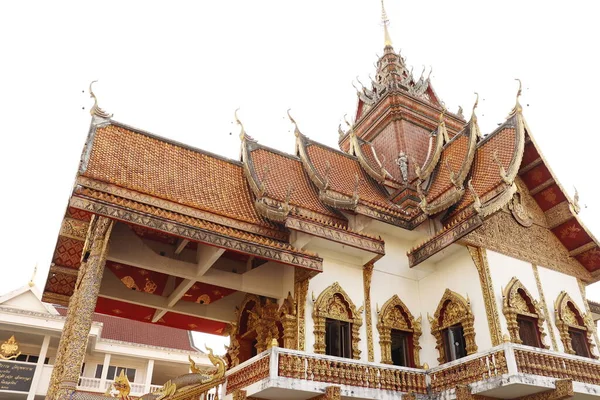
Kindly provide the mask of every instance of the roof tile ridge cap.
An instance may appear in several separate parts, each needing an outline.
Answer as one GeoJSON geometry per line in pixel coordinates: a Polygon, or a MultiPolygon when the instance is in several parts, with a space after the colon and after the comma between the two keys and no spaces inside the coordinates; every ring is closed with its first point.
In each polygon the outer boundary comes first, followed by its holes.
{"type": "Polygon", "coordinates": [[[147,131],[121,122],[110,119],[110,124],[108,124],[97,128],[102,129],[113,126],[128,130],[134,133],[142,135],[154,140],[166,143],[180,148],[211,157],[236,165],[241,166],[241,162],[238,160],[232,159],[194,146],[147,131]]]}
{"type": "Polygon", "coordinates": [[[302,134],[302,136],[305,136],[308,142],[309,142],[306,147],[310,145],[312,145],[323,148],[323,149],[331,151],[335,153],[346,157],[354,161],[358,162],[358,158],[339,149],[334,148],[327,145],[323,143],[315,141],[309,138],[302,134]]]}

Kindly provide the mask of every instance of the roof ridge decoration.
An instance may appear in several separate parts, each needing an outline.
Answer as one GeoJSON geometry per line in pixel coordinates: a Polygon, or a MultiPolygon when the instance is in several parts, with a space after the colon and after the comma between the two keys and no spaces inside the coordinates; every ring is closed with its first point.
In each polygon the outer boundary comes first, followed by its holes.
{"type": "Polygon", "coordinates": [[[270,165],[263,165],[262,182],[259,178],[256,170],[249,153],[256,145],[257,141],[250,137],[246,132],[237,114],[238,109],[234,112],[236,123],[240,126],[241,152],[241,156],[243,164],[243,170],[250,187],[256,198],[254,202],[255,207],[259,215],[270,220],[278,222],[284,222],[292,209],[289,202],[293,190],[290,182],[286,195],[286,200],[283,202],[271,198],[265,195],[267,191],[267,185],[270,169],[270,165]]]}
{"type": "Polygon", "coordinates": [[[382,163],[379,158],[372,144],[358,137],[351,127],[349,133],[350,145],[348,152],[356,157],[367,174],[373,178],[377,183],[382,184],[386,181],[387,178],[392,178],[392,175],[388,172],[384,166],[385,160],[385,155],[382,163]],[[367,144],[375,161],[375,165],[372,165],[362,148],[362,144],[367,144]]]}
{"type": "Polygon", "coordinates": [[[439,123],[437,129],[431,132],[429,143],[429,150],[424,165],[419,167],[418,163],[414,157],[411,157],[411,161],[415,167],[415,172],[419,180],[424,182],[429,178],[437,165],[441,156],[444,145],[450,141],[448,135],[444,119],[444,116],[447,110],[444,106],[441,113],[440,112],[439,123]],[[436,143],[432,143],[434,137],[436,143]]]}
{"type": "Polygon", "coordinates": [[[108,119],[112,118],[113,114],[108,113],[98,106],[98,101],[96,96],[93,91],[92,87],[95,82],[97,82],[97,80],[95,80],[90,83],[89,88],[90,97],[94,99],[94,104],[90,110],[90,115],[91,113],[92,117],[97,117],[103,119],[108,119]]]}
{"type": "MultiPolygon", "coordinates": [[[[475,111],[478,105],[479,96],[476,92],[476,97],[471,118],[462,131],[447,142],[439,152],[438,160],[433,167],[431,164],[426,164],[427,171],[430,175],[425,175],[421,170],[421,175],[426,178],[431,178],[426,181],[420,177],[417,183],[417,192],[421,200],[420,207],[426,215],[431,215],[436,214],[447,209],[458,202],[463,196],[465,192],[464,183],[470,171],[475,156],[478,143],[481,136],[477,121],[477,117],[475,111]],[[463,156],[462,162],[458,170],[454,171],[450,164],[452,158],[449,154],[446,158],[446,153],[457,141],[461,135],[467,138],[466,150],[463,156]],[[440,173],[440,168],[446,168],[448,172],[448,177],[452,186],[444,190],[437,196],[431,189],[436,185],[441,185],[445,186],[449,183],[439,181],[444,174],[440,173]],[[432,193],[436,196],[433,198],[428,198],[432,193]],[[427,190],[422,185],[427,182],[427,190]]],[[[436,143],[443,143],[445,140],[439,136],[444,136],[445,126],[443,118],[444,112],[440,116],[440,122],[438,136],[436,143]]]]}

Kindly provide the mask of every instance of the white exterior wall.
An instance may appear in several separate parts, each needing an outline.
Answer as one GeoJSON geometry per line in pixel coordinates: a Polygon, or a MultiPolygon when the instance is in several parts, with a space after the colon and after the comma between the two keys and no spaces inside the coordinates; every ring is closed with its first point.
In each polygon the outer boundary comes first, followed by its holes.
{"type": "MultiPolygon", "coordinates": [[[[307,302],[305,309],[306,314],[305,318],[306,322],[305,333],[306,333],[305,350],[309,352],[314,352],[314,325],[312,317],[313,308],[312,293],[317,298],[326,288],[337,282],[348,295],[357,309],[364,305],[363,273],[362,265],[349,263],[335,258],[335,253],[331,253],[320,251],[319,254],[323,259],[323,272],[319,274],[310,280],[308,289],[307,302]]],[[[361,360],[367,361],[366,324],[363,313],[362,317],[364,322],[360,329],[360,341],[359,348],[361,351],[361,360]]]]}
{"type": "MultiPolygon", "coordinates": [[[[547,303],[547,307],[555,334],[559,351],[564,352],[564,347],[558,330],[556,327],[556,322],[554,309],[554,304],[561,291],[566,291],[575,303],[582,313],[585,313],[585,305],[579,289],[578,283],[575,277],[542,267],[538,268],[541,283],[547,303]]],[[[592,352],[598,355],[598,349],[594,348],[592,352]]]]}
{"type": "MultiPolygon", "coordinates": [[[[532,264],[491,251],[487,251],[488,261],[493,288],[495,298],[499,315],[501,329],[502,333],[508,334],[507,322],[503,312],[503,304],[502,291],[508,284],[512,277],[517,277],[523,285],[529,292],[535,300],[541,301],[541,297],[538,290],[533,269],[532,264]]],[[[547,345],[551,345],[550,335],[547,330],[545,341],[547,345]]],[[[548,325],[544,329],[549,330],[548,325]]]]}
{"type": "Polygon", "coordinates": [[[422,348],[421,353],[421,363],[428,363],[430,367],[439,365],[437,359],[439,355],[436,349],[435,339],[431,333],[431,327],[427,317],[428,312],[432,317],[436,310],[446,288],[450,289],[466,298],[468,296],[471,302],[471,308],[474,315],[475,339],[479,351],[483,351],[492,347],[489,331],[484,301],[477,270],[471,257],[466,248],[460,248],[458,251],[436,265],[436,271],[419,281],[419,296],[423,318],[423,333],[420,343],[422,348]]]}

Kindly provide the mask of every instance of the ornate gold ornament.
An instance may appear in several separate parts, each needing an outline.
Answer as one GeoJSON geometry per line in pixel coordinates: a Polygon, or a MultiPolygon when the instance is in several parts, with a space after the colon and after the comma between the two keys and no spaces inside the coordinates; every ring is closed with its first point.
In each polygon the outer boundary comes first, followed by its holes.
{"type": "Polygon", "coordinates": [[[550,316],[544,294],[539,275],[538,265],[532,264],[532,266],[540,299],[541,308],[544,314],[547,324],[548,331],[550,335],[553,350],[558,352],[558,347],[555,335],[553,328],[550,324],[550,316]]]}
{"type": "Polygon", "coordinates": [[[377,327],[379,334],[382,358],[380,363],[388,364],[392,364],[391,351],[391,329],[404,331],[410,333],[412,342],[414,368],[421,368],[420,361],[420,350],[419,339],[422,333],[421,327],[422,317],[415,319],[406,306],[396,294],[384,304],[379,314],[377,327]]]}
{"type": "Polygon", "coordinates": [[[363,267],[363,279],[365,302],[365,306],[366,314],[365,312],[366,324],[367,338],[368,360],[370,362],[374,362],[373,334],[372,320],[371,299],[370,292],[372,275],[374,266],[371,262],[363,267]]]}
{"type": "Polygon", "coordinates": [[[521,201],[521,196],[518,190],[517,190],[508,205],[509,209],[516,221],[520,224],[525,227],[530,227],[533,223],[533,219],[531,215],[527,209],[521,201]]]}
{"type": "Polygon", "coordinates": [[[99,107],[97,99],[92,89],[93,84],[98,81],[96,80],[95,80],[90,83],[89,88],[90,97],[94,99],[94,104],[90,110],[90,115],[98,117],[104,119],[109,119],[114,115],[108,113],[99,107]]]}
{"type": "Polygon", "coordinates": [[[16,359],[21,353],[19,350],[19,345],[13,334],[12,336],[0,345],[0,359],[8,360],[12,359],[16,359]]]}
{"type": "Polygon", "coordinates": [[[123,368],[119,375],[115,379],[114,383],[112,385],[118,392],[119,398],[123,399],[127,399],[130,393],[131,389],[130,382],[125,374],[125,370],[123,368]]]}
{"type": "Polygon", "coordinates": [[[547,349],[550,347],[545,344],[544,338],[546,335],[544,329],[545,316],[539,302],[533,298],[529,292],[515,276],[509,282],[503,293],[503,312],[506,318],[510,339],[513,343],[521,344],[523,343],[519,333],[519,326],[517,320],[518,314],[535,319],[537,323],[537,329],[539,333],[540,343],[543,348],[547,349]]]}
{"type": "Polygon", "coordinates": [[[297,306],[295,301],[290,292],[288,292],[288,296],[284,300],[279,310],[279,317],[283,330],[283,348],[296,349],[298,341],[297,336],[298,331],[297,324],[297,318],[296,314],[297,310],[297,306]]]}
{"type": "Polygon", "coordinates": [[[492,344],[492,346],[496,346],[502,343],[500,321],[495,298],[493,288],[491,276],[487,259],[487,253],[485,249],[480,247],[466,246],[477,269],[483,296],[486,313],[492,344]]]}
{"type": "Polygon", "coordinates": [[[297,350],[304,351],[305,349],[305,309],[307,298],[310,275],[309,276],[305,270],[296,267],[294,274],[294,297],[296,301],[297,311],[296,310],[297,324],[297,350]]]}
{"type": "MultiPolygon", "coordinates": [[[[589,305],[586,295],[586,289],[584,283],[579,278],[577,281],[584,304],[585,310],[587,315],[591,315],[591,311],[589,305]]],[[[592,324],[593,329],[593,333],[597,348],[600,348],[600,340],[598,336],[597,328],[595,323],[592,324]]]]}
{"type": "Polygon", "coordinates": [[[314,333],[315,337],[314,350],[316,354],[325,354],[325,350],[326,318],[348,322],[351,324],[352,356],[353,359],[360,359],[361,352],[358,347],[360,340],[360,336],[359,331],[362,324],[362,317],[363,307],[357,309],[352,301],[345,291],[341,287],[337,281],[321,293],[314,303],[313,309],[314,333]]]}
{"type": "Polygon", "coordinates": [[[467,355],[474,354],[477,350],[477,346],[475,342],[474,317],[471,308],[470,301],[459,294],[448,289],[446,289],[439,303],[433,318],[427,315],[431,326],[431,333],[436,339],[436,348],[439,353],[438,362],[443,363],[447,362],[443,342],[442,331],[451,326],[458,324],[462,325],[466,346],[467,355]]]}
{"type": "Polygon", "coordinates": [[[561,291],[555,302],[555,322],[560,334],[561,339],[566,353],[575,354],[572,344],[569,328],[573,328],[585,332],[588,346],[592,358],[599,358],[593,352],[594,345],[592,337],[593,327],[594,322],[590,314],[583,314],[566,291],[561,291]]]}

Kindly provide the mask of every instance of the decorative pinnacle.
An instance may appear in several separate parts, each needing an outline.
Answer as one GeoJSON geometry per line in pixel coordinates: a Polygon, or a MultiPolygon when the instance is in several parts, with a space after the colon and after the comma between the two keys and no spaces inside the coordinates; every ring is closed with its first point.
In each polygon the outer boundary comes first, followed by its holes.
{"type": "Polygon", "coordinates": [[[514,107],[510,114],[511,115],[522,112],[522,106],[520,105],[519,98],[521,96],[522,92],[522,84],[520,79],[519,78],[515,78],[515,80],[519,82],[519,86],[518,91],[516,97],[516,102],[514,107]]]}
{"type": "Polygon", "coordinates": [[[92,89],[92,85],[98,80],[95,80],[90,83],[89,87],[90,97],[94,99],[94,104],[90,110],[90,115],[95,116],[105,119],[109,119],[114,115],[108,113],[100,108],[98,105],[97,97],[95,95],[92,89]]]}
{"type": "Polygon", "coordinates": [[[241,141],[242,140],[247,136],[244,126],[238,117],[237,111],[238,112],[240,108],[239,107],[234,111],[234,115],[235,121],[240,127],[240,131],[239,135],[241,141]]]}
{"type": "Polygon", "coordinates": [[[384,5],[384,0],[381,0],[381,7],[382,11],[381,15],[382,19],[382,23],[384,27],[384,47],[392,46],[392,41],[388,31],[389,19],[386,12],[384,5]]]}
{"type": "Polygon", "coordinates": [[[34,281],[37,271],[38,266],[36,262],[30,281],[28,283],[29,287],[33,287],[35,285],[34,281]]]}
{"type": "Polygon", "coordinates": [[[288,117],[290,120],[294,125],[294,133],[296,137],[300,137],[299,136],[301,133],[296,122],[292,116],[291,117],[290,110],[292,109],[288,109],[287,112],[288,117]]]}

